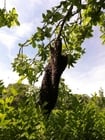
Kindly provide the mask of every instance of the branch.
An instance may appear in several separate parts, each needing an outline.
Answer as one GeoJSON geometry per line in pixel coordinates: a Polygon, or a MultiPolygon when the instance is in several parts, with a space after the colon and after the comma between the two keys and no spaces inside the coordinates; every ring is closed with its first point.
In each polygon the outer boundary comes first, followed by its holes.
{"type": "Polygon", "coordinates": [[[69,15],[73,15],[72,14],[73,5],[71,5],[67,13],[64,17],[63,22],[62,22],[60,30],[57,38],[60,38],[61,34],[62,31],[65,23],[69,15]]]}

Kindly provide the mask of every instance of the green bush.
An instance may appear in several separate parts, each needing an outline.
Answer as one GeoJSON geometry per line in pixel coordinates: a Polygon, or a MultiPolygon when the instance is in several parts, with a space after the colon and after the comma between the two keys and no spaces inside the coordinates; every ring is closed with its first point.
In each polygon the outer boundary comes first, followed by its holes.
{"type": "MultiPolygon", "coordinates": [[[[16,85],[8,86],[4,93],[3,89],[2,97],[0,99],[0,140],[54,140],[94,140],[92,139],[99,140],[105,140],[105,109],[104,107],[100,107],[97,103],[101,97],[94,95],[90,97],[86,95],[80,95],[72,94],[71,91],[70,91],[66,85],[65,87],[63,82],[61,82],[60,87],[62,90],[59,89],[59,96],[58,100],[57,105],[50,115],[49,119],[47,119],[43,117],[39,107],[36,102],[37,101],[38,89],[30,87],[29,86],[28,93],[26,90],[26,93],[27,94],[23,94],[25,98],[18,98],[23,96],[19,94],[22,94],[22,90],[23,89],[23,93],[25,93],[25,92],[24,88],[23,88],[19,88],[19,85],[18,85],[16,89],[16,85]],[[16,106],[12,104],[15,100],[17,103],[17,97],[19,102],[16,106]],[[16,94],[12,94],[13,91],[13,93],[17,93],[16,94]],[[64,98],[63,97],[62,99],[63,95],[65,95],[64,98]],[[19,93],[19,89],[21,90],[19,93]],[[10,92],[12,90],[11,95],[10,92]],[[14,91],[13,89],[15,86],[14,91]]],[[[24,87],[24,86],[25,85],[20,85],[20,87],[24,87]]]]}

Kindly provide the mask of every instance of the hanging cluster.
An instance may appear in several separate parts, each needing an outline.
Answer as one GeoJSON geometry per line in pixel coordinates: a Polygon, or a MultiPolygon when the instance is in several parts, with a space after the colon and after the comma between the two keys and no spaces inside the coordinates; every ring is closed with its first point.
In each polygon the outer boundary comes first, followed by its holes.
{"type": "Polygon", "coordinates": [[[43,113],[49,115],[52,110],[55,106],[57,100],[58,94],[58,88],[61,75],[65,69],[67,65],[67,57],[66,55],[62,55],[62,42],[60,38],[56,39],[54,47],[50,47],[50,49],[51,57],[49,62],[45,69],[45,73],[43,78],[41,87],[40,92],[40,100],[39,102],[43,111],[45,112],[43,113]]]}

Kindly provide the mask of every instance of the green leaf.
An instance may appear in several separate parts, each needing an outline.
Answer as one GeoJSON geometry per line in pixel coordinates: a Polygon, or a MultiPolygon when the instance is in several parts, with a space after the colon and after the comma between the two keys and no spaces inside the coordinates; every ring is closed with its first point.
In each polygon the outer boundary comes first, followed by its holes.
{"type": "Polygon", "coordinates": [[[63,15],[58,12],[56,12],[53,17],[53,21],[56,22],[63,18],[63,15]]]}
{"type": "Polygon", "coordinates": [[[83,26],[84,26],[88,25],[91,21],[91,17],[86,17],[83,22],[83,26]]]}
{"type": "Polygon", "coordinates": [[[102,43],[105,44],[105,33],[101,35],[100,38],[102,39],[102,43]]]}

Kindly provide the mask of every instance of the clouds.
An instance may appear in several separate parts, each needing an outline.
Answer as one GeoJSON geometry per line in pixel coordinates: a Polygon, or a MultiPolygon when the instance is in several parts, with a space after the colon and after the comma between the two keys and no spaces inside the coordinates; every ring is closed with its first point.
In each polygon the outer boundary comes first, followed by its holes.
{"type": "Polygon", "coordinates": [[[18,74],[14,72],[13,72],[10,70],[3,71],[5,70],[1,71],[0,69],[0,79],[2,79],[5,85],[6,86],[7,86],[11,83],[13,83],[17,82],[17,81],[19,78],[18,74]]]}
{"type": "MultiPolygon", "coordinates": [[[[93,57],[97,58],[95,63],[91,59],[90,61],[88,60],[83,63],[83,60],[80,60],[78,64],[73,68],[68,70],[68,69],[64,72],[63,76],[66,80],[66,82],[73,91],[73,93],[89,94],[90,95],[94,93],[95,92],[99,92],[97,91],[101,88],[103,88],[105,92],[105,76],[104,78],[105,72],[105,63],[102,61],[105,57],[105,56],[104,54],[104,58],[100,57],[102,55],[97,55],[95,52],[93,57]],[[86,67],[85,69],[86,65],[88,65],[87,68],[86,67]],[[99,60],[97,63],[98,58],[99,60]],[[96,54],[97,56],[97,57],[95,56],[96,54]]],[[[89,54],[88,57],[90,57],[89,54]]],[[[84,59],[84,58],[85,57],[81,58],[84,59]]],[[[103,48],[104,49],[105,51],[105,48],[103,48]]],[[[94,61],[94,58],[93,59],[94,61]]]]}
{"type": "Polygon", "coordinates": [[[105,72],[104,70],[102,74],[102,71],[98,72],[97,70],[98,69],[94,70],[88,73],[89,74],[85,73],[83,75],[80,73],[77,74],[76,70],[73,75],[73,73],[69,71],[70,72],[65,72],[63,75],[63,76],[65,79],[67,86],[68,84],[71,89],[72,89],[73,93],[88,94],[90,95],[94,93],[94,92],[98,92],[98,91],[100,88],[101,86],[105,91],[105,84],[104,86],[105,80],[103,76],[103,75],[105,72]]]}
{"type": "Polygon", "coordinates": [[[3,32],[5,31],[0,31],[0,44],[4,45],[8,50],[11,50],[14,46],[16,42],[17,38],[16,36],[12,36],[14,35],[10,33],[12,32],[5,32],[7,31],[3,32]]]}
{"type": "Polygon", "coordinates": [[[34,23],[29,22],[31,23],[26,22],[22,23],[19,27],[16,27],[16,29],[14,33],[17,37],[23,37],[21,38],[26,37],[27,37],[31,36],[32,32],[32,29],[34,29],[33,24],[34,23]]]}
{"type": "Polygon", "coordinates": [[[0,62],[0,81],[2,79],[6,86],[11,83],[12,83],[16,82],[19,77],[17,76],[19,75],[14,72],[12,72],[12,70],[9,66],[9,68],[2,62],[0,62]]]}
{"type": "Polygon", "coordinates": [[[98,79],[100,80],[98,81],[103,80],[105,79],[103,75],[105,74],[105,65],[99,65],[95,67],[91,70],[93,71],[90,71],[90,75],[91,73],[94,80],[98,79]]]}

